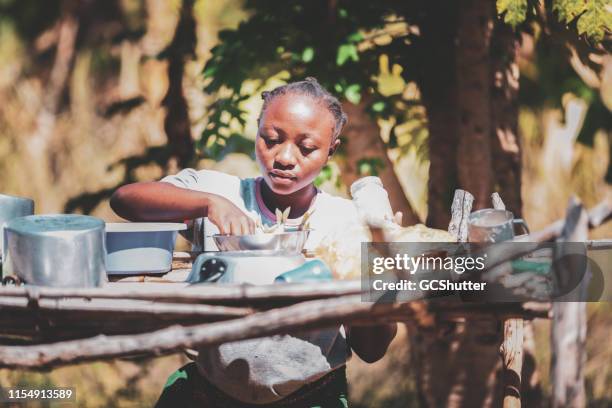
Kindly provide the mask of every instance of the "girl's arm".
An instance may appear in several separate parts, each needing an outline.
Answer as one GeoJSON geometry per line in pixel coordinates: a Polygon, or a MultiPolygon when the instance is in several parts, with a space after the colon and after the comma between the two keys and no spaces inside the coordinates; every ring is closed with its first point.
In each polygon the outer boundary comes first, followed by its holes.
{"type": "Polygon", "coordinates": [[[231,202],[223,197],[215,194],[196,191],[178,187],[166,182],[143,182],[123,186],[114,193],[110,201],[111,208],[121,217],[131,221],[184,222],[185,220],[206,217],[218,227],[221,234],[229,234],[238,235],[255,233],[255,222],[231,202]]]}
{"type": "Polygon", "coordinates": [[[368,363],[373,363],[381,359],[385,354],[391,342],[394,338],[397,332],[397,323],[392,324],[370,325],[366,326],[356,325],[346,327],[349,344],[353,351],[364,361],[368,363]]]}

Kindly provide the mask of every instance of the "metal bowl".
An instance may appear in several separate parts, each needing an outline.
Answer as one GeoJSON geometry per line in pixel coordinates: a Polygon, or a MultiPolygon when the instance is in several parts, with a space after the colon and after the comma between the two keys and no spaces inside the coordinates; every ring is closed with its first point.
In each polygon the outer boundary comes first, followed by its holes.
{"type": "Polygon", "coordinates": [[[213,235],[214,241],[220,251],[266,250],[294,252],[301,253],[307,240],[310,230],[300,230],[274,234],[265,233],[248,235],[213,235]]]}

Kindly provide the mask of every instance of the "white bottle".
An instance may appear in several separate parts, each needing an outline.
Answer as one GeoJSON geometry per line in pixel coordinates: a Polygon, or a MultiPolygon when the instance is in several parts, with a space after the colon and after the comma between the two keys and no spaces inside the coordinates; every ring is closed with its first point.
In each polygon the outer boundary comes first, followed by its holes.
{"type": "Polygon", "coordinates": [[[384,187],[379,177],[367,176],[357,180],[351,185],[350,192],[358,212],[364,223],[374,226],[383,227],[387,227],[393,224],[393,213],[387,192],[384,187]]]}

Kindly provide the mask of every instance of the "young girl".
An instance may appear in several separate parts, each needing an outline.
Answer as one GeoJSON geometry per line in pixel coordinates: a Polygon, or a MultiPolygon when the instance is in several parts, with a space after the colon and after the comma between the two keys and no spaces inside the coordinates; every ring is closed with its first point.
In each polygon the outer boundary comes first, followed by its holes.
{"type": "MultiPolygon", "coordinates": [[[[347,120],[339,101],[320,86],[315,79],[308,78],[304,81],[287,84],[262,94],[264,104],[258,121],[259,127],[255,145],[257,161],[261,170],[261,178],[243,179],[215,171],[186,169],[159,182],[139,183],[123,186],[112,196],[111,205],[117,214],[129,220],[179,222],[190,220],[192,240],[198,250],[216,250],[212,241],[199,239],[218,233],[239,235],[254,233],[258,217],[267,225],[276,223],[275,210],[290,208],[288,224],[299,224],[303,215],[309,210],[313,210],[310,220],[312,230],[305,249],[312,249],[328,233],[337,228],[360,222],[355,208],[350,200],[332,196],[317,189],[312,183],[340,144],[339,135],[347,120]]],[[[345,364],[351,349],[366,362],[374,362],[382,357],[396,332],[396,324],[388,325],[339,327],[330,330],[278,336],[230,343],[200,350],[196,363],[186,366],[171,376],[157,406],[250,407],[347,407],[345,364]]]]}

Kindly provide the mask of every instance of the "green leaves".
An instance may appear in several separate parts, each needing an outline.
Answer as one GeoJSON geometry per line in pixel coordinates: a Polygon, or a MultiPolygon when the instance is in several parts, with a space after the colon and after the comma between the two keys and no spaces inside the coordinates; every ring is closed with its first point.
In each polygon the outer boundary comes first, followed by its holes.
{"type": "MultiPolygon", "coordinates": [[[[560,21],[567,25],[576,22],[577,31],[579,35],[585,35],[595,42],[599,42],[604,39],[606,32],[610,32],[612,25],[612,13],[605,8],[609,6],[609,0],[552,0],[552,9],[557,15],[560,21]]],[[[528,0],[497,0],[496,5],[498,14],[503,15],[504,21],[515,28],[526,20],[527,14],[529,7],[528,0]]]]}
{"type": "Polygon", "coordinates": [[[380,168],[381,170],[385,165],[381,158],[362,158],[357,163],[357,168],[359,176],[378,176],[380,168]]]}
{"type": "Polygon", "coordinates": [[[243,129],[246,122],[245,117],[246,112],[241,109],[239,104],[248,98],[248,95],[231,94],[233,95],[223,98],[219,98],[208,107],[208,122],[200,137],[196,142],[196,148],[198,153],[215,160],[221,160],[229,153],[234,152],[243,153],[253,157],[253,152],[254,142],[235,132],[243,129]]]}
{"type": "Polygon", "coordinates": [[[354,104],[358,104],[360,102],[361,98],[361,85],[357,84],[352,84],[347,87],[344,92],[344,96],[345,96],[347,100],[354,104]]]}
{"type": "Polygon", "coordinates": [[[586,3],[591,1],[561,0],[554,0],[552,7],[553,11],[557,12],[559,20],[567,24],[568,24],[577,17],[584,12],[586,7],[586,3]]]}
{"type": "Polygon", "coordinates": [[[383,101],[378,101],[372,104],[372,110],[377,113],[380,113],[384,111],[385,107],[385,102],[383,101]]]}
{"type": "Polygon", "coordinates": [[[334,84],[334,91],[338,94],[343,96],[350,102],[354,104],[358,104],[361,100],[362,86],[358,83],[347,84],[346,80],[342,80],[334,84]]]}
{"type": "Polygon", "coordinates": [[[577,32],[581,35],[585,35],[595,42],[599,42],[604,39],[606,32],[610,32],[612,27],[612,13],[607,9],[608,5],[608,1],[604,0],[584,0],[580,1],[574,0],[554,0],[552,8],[557,14],[560,21],[569,24],[576,20],[577,32]]]}
{"type": "Polygon", "coordinates": [[[347,37],[347,42],[339,46],[337,51],[336,64],[338,66],[343,66],[346,62],[350,60],[354,62],[359,61],[359,58],[357,44],[363,40],[363,35],[359,32],[354,32],[347,37]]]}
{"type": "Polygon", "coordinates": [[[357,48],[355,44],[342,44],[338,49],[336,60],[336,64],[339,66],[343,65],[349,60],[356,62],[360,59],[357,52],[357,48]]]}
{"type": "Polygon", "coordinates": [[[213,78],[217,72],[218,71],[218,67],[217,65],[213,65],[207,64],[207,65],[203,71],[203,74],[204,78],[213,78]]]}
{"type": "Polygon", "coordinates": [[[578,18],[577,27],[578,32],[581,36],[585,34],[594,41],[599,42],[604,39],[606,32],[610,32],[612,27],[612,14],[606,4],[607,2],[603,0],[592,0],[587,2],[585,12],[578,18]]]}
{"type": "Polygon", "coordinates": [[[332,169],[329,164],[326,164],[321,170],[321,171],[314,181],[314,185],[318,187],[322,185],[324,182],[332,180],[333,173],[332,169]]]}
{"type": "Polygon", "coordinates": [[[511,25],[514,28],[525,21],[527,13],[527,0],[497,0],[496,4],[498,15],[504,15],[504,22],[511,25]]]}
{"type": "Polygon", "coordinates": [[[244,154],[254,159],[254,141],[239,134],[235,133],[227,137],[217,136],[214,142],[204,148],[205,157],[218,161],[223,160],[229,153],[239,153],[244,154]]]}
{"type": "Polygon", "coordinates": [[[315,52],[313,47],[307,47],[303,50],[301,58],[304,63],[307,63],[311,61],[314,57],[315,52]]]}

